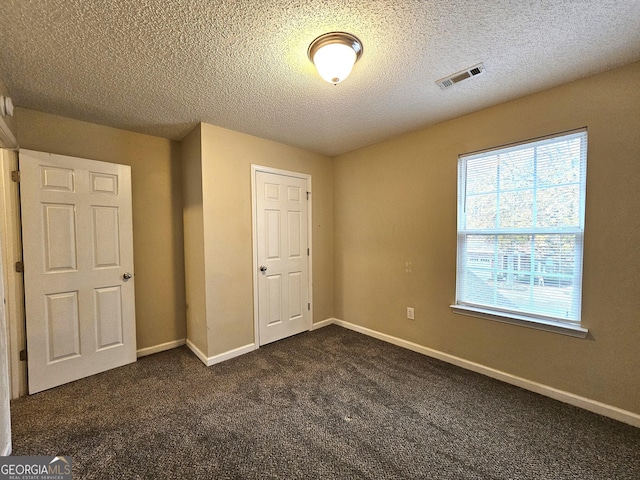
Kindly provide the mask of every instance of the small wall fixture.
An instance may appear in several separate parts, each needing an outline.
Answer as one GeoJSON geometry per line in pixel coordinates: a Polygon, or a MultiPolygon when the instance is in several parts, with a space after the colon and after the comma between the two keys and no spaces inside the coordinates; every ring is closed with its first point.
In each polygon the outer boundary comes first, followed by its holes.
{"type": "Polygon", "coordinates": [[[310,45],[308,49],[308,56],[322,78],[329,83],[338,84],[347,78],[351,72],[354,65],[362,55],[363,51],[362,42],[354,35],[344,32],[330,32],[322,35],[315,39],[310,45]]]}

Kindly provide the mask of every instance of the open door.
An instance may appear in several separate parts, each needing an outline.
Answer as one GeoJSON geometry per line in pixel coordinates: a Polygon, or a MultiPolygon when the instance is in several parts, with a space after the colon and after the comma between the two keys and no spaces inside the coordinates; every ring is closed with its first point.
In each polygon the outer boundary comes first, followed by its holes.
{"type": "Polygon", "coordinates": [[[136,355],[131,188],[130,167],[121,165],[20,149],[19,160],[22,219],[29,392],[31,394],[135,361],[136,355]]]}

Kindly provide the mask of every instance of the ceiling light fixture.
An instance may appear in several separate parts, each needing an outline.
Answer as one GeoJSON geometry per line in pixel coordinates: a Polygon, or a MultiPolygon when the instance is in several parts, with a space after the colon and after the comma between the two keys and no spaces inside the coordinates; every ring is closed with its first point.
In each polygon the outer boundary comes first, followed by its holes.
{"type": "Polygon", "coordinates": [[[354,65],[362,55],[363,51],[362,42],[354,35],[344,32],[330,32],[322,35],[315,39],[310,45],[308,49],[308,57],[315,66],[322,78],[329,83],[338,84],[347,78],[351,72],[354,65]]]}

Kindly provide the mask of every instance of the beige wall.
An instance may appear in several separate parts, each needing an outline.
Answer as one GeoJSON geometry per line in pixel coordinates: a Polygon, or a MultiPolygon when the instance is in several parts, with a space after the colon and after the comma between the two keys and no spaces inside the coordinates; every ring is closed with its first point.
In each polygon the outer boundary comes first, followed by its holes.
{"type": "Polygon", "coordinates": [[[335,317],[524,378],[640,414],[640,356],[637,349],[640,344],[640,214],[640,62],[612,71],[532,95],[337,157],[334,162],[335,244],[335,317]],[[591,332],[586,340],[453,314],[448,306],[455,301],[457,160],[459,154],[586,126],[588,130],[587,198],[583,288],[583,325],[591,332]],[[406,305],[415,307],[415,321],[405,319],[406,305]],[[409,273],[405,262],[411,262],[409,273]]]}
{"type": "Polygon", "coordinates": [[[248,135],[201,123],[203,200],[206,276],[206,295],[208,322],[208,355],[213,356],[254,342],[253,275],[251,180],[251,163],[312,175],[313,205],[312,209],[313,281],[313,305],[314,323],[333,317],[333,162],[328,157],[248,135]]]}
{"type": "Polygon", "coordinates": [[[204,248],[205,239],[204,234],[202,165],[201,128],[199,124],[181,141],[182,153],[183,211],[185,274],[186,285],[187,317],[187,337],[195,346],[199,350],[204,353],[208,352],[207,330],[204,248]]]}
{"type": "Polygon", "coordinates": [[[132,174],[133,229],[134,237],[134,256],[136,287],[136,318],[137,348],[142,349],[186,338],[181,185],[180,146],[177,142],[25,109],[17,108],[17,129],[18,139],[22,148],[130,165],[132,174]]]}

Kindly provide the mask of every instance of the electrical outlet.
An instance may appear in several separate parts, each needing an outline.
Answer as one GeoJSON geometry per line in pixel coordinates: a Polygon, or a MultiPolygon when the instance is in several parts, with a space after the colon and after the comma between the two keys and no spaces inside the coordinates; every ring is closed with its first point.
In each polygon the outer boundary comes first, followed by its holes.
{"type": "Polygon", "coordinates": [[[407,307],[407,319],[414,320],[414,308],[412,307],[407,307]]]}

